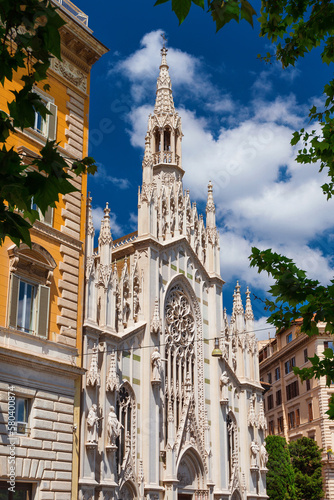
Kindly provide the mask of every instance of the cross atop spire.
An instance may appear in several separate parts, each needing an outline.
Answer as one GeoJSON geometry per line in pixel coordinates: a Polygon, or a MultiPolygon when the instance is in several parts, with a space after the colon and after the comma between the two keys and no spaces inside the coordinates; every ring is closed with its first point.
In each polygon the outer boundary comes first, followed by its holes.
{"type": "Polygon", "coordinates": [[[161,37],[163,41],[163,47],[164,49],[167,41],[167,39],[164,32],[163,34],[162,32],[161,37]]]}

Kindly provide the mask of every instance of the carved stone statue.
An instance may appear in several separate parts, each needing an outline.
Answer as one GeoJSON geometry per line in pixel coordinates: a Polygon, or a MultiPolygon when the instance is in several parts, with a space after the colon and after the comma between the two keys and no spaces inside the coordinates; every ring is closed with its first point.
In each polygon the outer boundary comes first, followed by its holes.
{"type": "Polygon", "coordinates": [[[229,378],[226,371],[225,371],[221,374],[220,379],[220,385],[221,401],[227,401],[228,399],[228,388],[229,378]]]}
{"type": "Polygon", "coordinates": [[[123,324],[125,328],[127,325],[130,313],[130,303],[129,290],[127,284],[125,284],[123,290],[123,324]]]}
{"type": "Polygon", "coordinates": [[[98,422],[100,419],[97,415],[97,405],[93,404],[90,409],[87,418],[87,442],[90,443],[97,443],[97,428],[98,422]]]}
{"type": "Polygon", "coordinates": [[[151,355],[152,373],[152,383],[161,383],[161,355],[157,346],[154,350],[151,355]]]}
{"type": "Polygon", "coordinates": [[[116,440],[119,436],[121,431],[121,428],[123,428],[122,424],[118,421],[117,416],[115,412],[114,406],[111,406],[110,409],[108,417],[108,437],[110,445],[115,445],[116,441],[116,440]]]}
{"type": "Polygon", "coordinates": [[[236,351],[237,350],[233,349],[232,354],[232,362],[233,370],[236,371],[237,365],[237,358],[236,351]]]}
{"type": "Polygon", "coordinates": [[[258,466],[257,461],[257,457],[260,449],[257,443],[258,442],[252,441],[250,446],[251,454],[251,467],[256,467],[258,466]]]}
{"type": "Polygon", "coordinates": [[[268,453],[265,446],[266,444],[265,440],[261,445],[260,450],[260,467],[261,469],[265,469],[268,467],[266,467],[268,460],[268,453]]]}

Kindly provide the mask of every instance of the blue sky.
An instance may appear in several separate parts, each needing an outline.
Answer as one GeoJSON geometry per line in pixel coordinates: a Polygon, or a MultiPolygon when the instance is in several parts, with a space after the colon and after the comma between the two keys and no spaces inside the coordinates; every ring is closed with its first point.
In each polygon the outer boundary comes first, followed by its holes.
{"type": "MultiPolygon", "coordinates": [[[[226,283],[224,287],[224,303],[230,315],[234,287],[238,278],[245,293],[247,283],[255,295],[263,297],[270,284],[269,278],[249,268],[248,259],[252,246],[271,248],[292,258],[313,277],[326,284],[333,275],[332,251],[334,231],[333,202],[327,202],[320,189],[325,174],[319,174],[315,166],[300,166],[294,161],[295,151],[290,145],[292,132],[303,126],[308,126],[308,109],[313,103],[320,104],[323,86],[332,77],[330,69],[321,63],[319,48],[293,67],[283,71],[277,62],[268,66],[257,58],[257,54],[275,50],[268,40],[259,37],[259,25],[252,28],[245,22],[239,24],[232,22],[217,34],[210,16],[194,5],[186,21],[180,27],[169,3],[155,7],[153,0],[120,2],[101,0],[95,4],[87,0],[76,0],[75,4],[89,16],[89,25],[96,37],[111,50],[93,67],[91,82],[90,129],[90,154],[98,161],[99,169],[95,177],[89,180],[89,189],[92,193],[95,225],[99,227],[105,202],[109,201],[114,239],[136,229],[138,187],[141,183],[141,165],[148,114],[153,110],[160,61],[161,33],[166,32],[170,71],[175,105],[181,116],[184,136],[182,149],[185,189],[190,189],[191,201],[197,201],[199,212],[205,213],[208,181],[212,179],[221,239],[221,274],[226,283]]],[[[252,298],[253,307],[259,330],[258,338],[266,338],[268,334],[262,303],[252,298]]],[[[261,3],[254,2],[257,12],[261,3]]]]}

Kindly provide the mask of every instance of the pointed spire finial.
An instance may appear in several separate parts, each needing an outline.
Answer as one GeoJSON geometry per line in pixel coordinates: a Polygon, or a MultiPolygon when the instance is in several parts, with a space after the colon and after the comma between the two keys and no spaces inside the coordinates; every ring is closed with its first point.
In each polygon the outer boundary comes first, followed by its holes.
{"type": "Polygon", "coordinates": [[[253,320],[254,318],[250,296],[251,292],[250,293],[249,288],[247,285],[246,298],[246,302],[245,319],[248,320],[253,320]]]}
{"type": "Polygon", "coordinates": [[[243,311],[243,306],[241,298],[239,281],[238,280],[235,289],[236,290],[235,299],[236,307],[235,312],[238,316],[238,314],[243,314],[244,310],[243,311]]]}
{"type": "Polygon", "coordinates": [[[94,236],[95,232],[94,228],[92,212],[92,207],[91,203],[92,201],[92,197],[89,195],[92,193],[88,192],[87,201],[87,220],[88,218],[87,227],[87,234],[93,236],[94,236]]]}
{"type": "Polygon", "coordinates": [[[110,245],[112,242],[111,229],[110,222],[110,218],[109,214],[110,214],[109,204],[107,201],[104,211],[104,216],[101,222],[101,225],[99,239],[99,247],[101,247],[101,245],[110,245]]]}
{"type": "Polygon", "coordinates": [[[169,73],[169,68],[166,57],[168,49],[165,47],[165,43],[166,39],[163,33],[162,37],[164,41],[163,43],[163,47],[161,50],[161,58],[160,71],[159,76],[157,80],[157,86],[156,99],[154,113],[157,114],[162,114],[168,113],[175,114],[175,110],[172,93],[172,88],[171,81],[169,73]]]}

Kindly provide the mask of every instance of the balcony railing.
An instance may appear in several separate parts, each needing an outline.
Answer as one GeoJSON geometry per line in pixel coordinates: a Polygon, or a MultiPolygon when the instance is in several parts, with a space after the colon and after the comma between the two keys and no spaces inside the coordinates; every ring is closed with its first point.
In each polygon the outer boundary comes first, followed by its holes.
{"type": "MultiPolygon", "coordinates": [[[[165,163],[174,163],[172,160],[172,151],[158,151],[160,152],[153,153],[153,162],[156,166],[156,164],[165,163]]],[[[178,166],[179,164],[179,155],[175,154],[175,161],[178,166]]]]}
{"type": "Polygon", "coordinates": [[[87,27],[88,27],[88,16],[84,13],[75,5],[69,0],[53,0],[54,2],[59,4],[63,6],[70,14],[87,27]]]}

